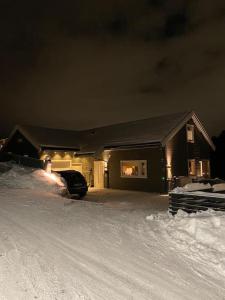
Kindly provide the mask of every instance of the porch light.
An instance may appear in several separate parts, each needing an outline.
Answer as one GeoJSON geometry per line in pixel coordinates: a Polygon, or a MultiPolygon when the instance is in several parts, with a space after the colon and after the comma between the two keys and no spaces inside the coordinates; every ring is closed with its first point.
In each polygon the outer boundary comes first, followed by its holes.
{"type": "Polygon", "coordinates": [[[166,166],[167,170],[167,179],[172,179],[173,175],[172,177],[172,169],[171,165],[168,165],[166,166]]]}
{"type": "Polygon", "coordinates": [[[171,180],[173,176],[172,171],[172,163],[171,165],[172,159],[172,155],[170,151],[168,150],[170,149],[166,149],[166,160],[167,166],[166,164],[167,176],[167,180],[171,180]]]}

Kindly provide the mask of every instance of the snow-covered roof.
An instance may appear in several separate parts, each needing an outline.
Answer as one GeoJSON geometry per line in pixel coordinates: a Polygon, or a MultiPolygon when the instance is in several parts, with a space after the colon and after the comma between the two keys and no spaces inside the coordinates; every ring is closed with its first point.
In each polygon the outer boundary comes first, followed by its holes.
{"type": "Polygon", "coordinates": [[[78,131],[55,129],[42,127],[23,125],[17,125],[14,129],[9,138],[9,141],[16,131],[22,132],[21,133],[38,149],[46,147],[47,148],[63,148],[68,149],[79,150],[79,135],[80,135],[78,131]]]}
{"type": "Polygon", "coordinates": [[[79,150],[82,152],[95,152],[105,148],[110,148],[126,146],[144,145],[159,143],[165,146],[170,139],[190,120],[192,119],[209,144],[214,150],[214,145],[203,126],[194,112],[182,112],[145,119],[112,125],[86,130],[78,131],[55,129],[31,126],[16,126],[9,139],[13,136],[14,132],[18,130],[37,148],[59,148],[79,150]]]}
{"type": "Polygon", "coordinates": [[[212,148],[214,149],[214,145],[203,126],[194,112],[184,112],[180,113],[177,113],[155,117],[113,125],[98,128],[87,130],[82,132],[83,141],[83,145],[81,145],[81,150],[88,152],[95,151],[101,147],[105,148],[110,147],[115,147],[133,145],[140,145],[147,144],[160,143],[164,146],[190,119],[192,119],[203,135],[212,148]]]}

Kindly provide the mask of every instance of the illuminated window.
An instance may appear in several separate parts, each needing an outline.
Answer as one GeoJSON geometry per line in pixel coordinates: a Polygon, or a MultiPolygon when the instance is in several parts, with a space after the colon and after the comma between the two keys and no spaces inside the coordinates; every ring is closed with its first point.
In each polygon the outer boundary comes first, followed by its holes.
{"type": "Polygon", "coordinates": [[[203,160],[202,163],[202,172],[203,170],[202,176],[206,177],[210,177],[210,161],[208,160],[203,160]]]}
{"type": "Polygon", "coordinates": [[[187,141],[191,143],[194,143],[194,125],[187,124],[186,128],[187,136],[187,141]]]}
{"type": "Polygon", "coordinates": [[[128,161],[121,161],[121,177],[128,178],[147,178],[147,161],[145,160],[130,160],[128,161]]]}
{"type": "Polygon", "coordinates": [[[210,175],[210,164],[209,160],[200,160],[202,161],[198,161],[197,170],[197,176],[202,177],[209,177],[210,175]]]}
{"type": "Polygon", "coordinates": [[[192,160],[188,160],[188,170],[189,176],[195,176],[196,174],[196,163],[194,159],[190,159],[192,160]]]}

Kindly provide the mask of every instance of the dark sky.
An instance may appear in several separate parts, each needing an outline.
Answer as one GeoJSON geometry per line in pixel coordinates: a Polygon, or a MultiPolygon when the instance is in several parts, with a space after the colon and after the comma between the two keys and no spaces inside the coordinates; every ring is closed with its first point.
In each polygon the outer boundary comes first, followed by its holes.
{"type": "Polygon", "coordinates": [[[196,110],[211,134],[218,134],[225,126],[225,0],[70,0],[61,1],[39,0],[0,0],[0,97],[1,105],[0,132],[1,136],[7,135],[12,126],[19,123],[50,127],[74,129],[87,128],[124,121],[139,119],[165,113],[188,110],[196,110]]]}

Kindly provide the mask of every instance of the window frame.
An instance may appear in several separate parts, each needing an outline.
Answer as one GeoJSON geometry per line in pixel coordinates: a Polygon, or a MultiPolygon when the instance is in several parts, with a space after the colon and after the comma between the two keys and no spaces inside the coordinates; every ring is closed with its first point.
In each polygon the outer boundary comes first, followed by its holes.
{"type": "Polygon", "coordinates": [[[186,138],[188,143],[195,143],[195,126],[192,124],[186,124],[186,138]],[[188,132],[189,131],[193,132],[192,133],[192,139],[189,139],[188,132]],[[188,129],[190,128],[191,130],[188,129]]]}
{"type": "Polygon", "coordinates": [[[193,177],[195,177],[197,172],[197,171],[196,168],[197,170],[196,165],[196,159],[188,159],[188,176],[193,177]],[[193,163],[194,165],[194,173],[191,174],[189,166],[190,163],[193,163]]]}
{"type": "Polygon", "coordinates": [[[148,164],[147,160],[121,160],[120,163],[120,177],[123,178],[127,178],[132,179],[130,178],[143,179],[147,179],[148,177],[148,164]],[[122,170],[124,163],[134,163],[134,164],[136,163],[138,167],[138,175],[124,175],[122,171],[122,170]],[[140,167],[143,162],[145,165],[145,175],[141,175],[140,172],[139,167],[140,167]]]}
{"type": "Polygon", "coordinates": [[[210,167],[210,160],[208,159],[203,159],[198,161],[199,167],[199,173],[196,175],[199,177],[210,177],[211,172],[210,167]]]}

